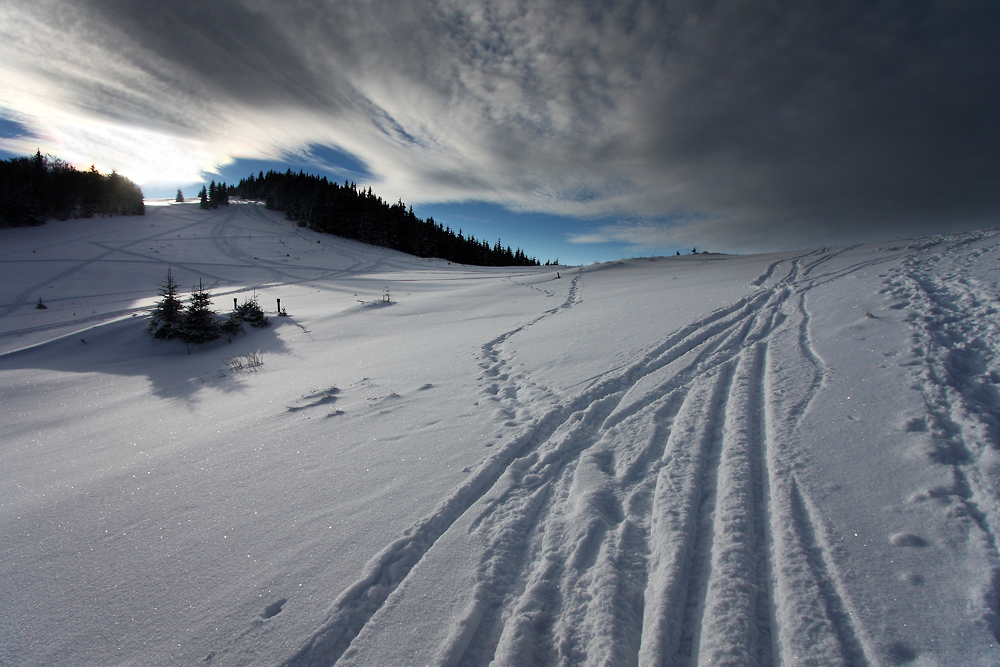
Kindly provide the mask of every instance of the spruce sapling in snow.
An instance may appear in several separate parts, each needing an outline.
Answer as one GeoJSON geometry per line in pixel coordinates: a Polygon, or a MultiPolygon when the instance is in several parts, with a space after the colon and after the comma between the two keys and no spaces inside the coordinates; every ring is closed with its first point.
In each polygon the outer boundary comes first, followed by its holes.
{"type": "Polygon", "coordinates": [[[178,285],[172,276],[170,267],[168,267],[166,278],[160,289],[161,300],[156,303],[150,314],[149,330],[156,338],[165,339],[170,339],[178,336],[184,308],[178,294],[178,285]]]}
{"type": "Polygon", "coordinates": [[[234,337],[244,332],[244,330],[241,317],[235,309],[229,316],[227,320],[220,325],[220,330],[223,336],[226,338],[227,342],[231,342],[234,337]]]}
{"type": "Polygon", "coordinates": [[[236,312],[242,320],[248,323],[253,327],[266,327],[269,323],[261,307],[259,305],[255,294],[251,299],[245,301],[236,308],[236,312]]]}
{"type": "Polygon", "coordinates": [[[198,287],[192,291],[189,304],[184,314],[180,330],[180,338],[187,343],[201,343],[210,341],[220,337],[220,325],[214,318],[215,313],[210,309],[211,301],[210,294],[204,289],[200,279],[198,287]]]}

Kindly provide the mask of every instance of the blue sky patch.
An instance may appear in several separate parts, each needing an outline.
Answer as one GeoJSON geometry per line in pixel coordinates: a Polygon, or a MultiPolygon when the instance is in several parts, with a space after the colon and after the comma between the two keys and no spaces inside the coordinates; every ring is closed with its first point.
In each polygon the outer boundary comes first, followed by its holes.
{"type": "Polygon", "coordinates": [[[13,138],[30,137],[34,136],[33,132],[26,126],[15,120],[0,115],[0,138],[4,138],[8,139],[13,138]]]}

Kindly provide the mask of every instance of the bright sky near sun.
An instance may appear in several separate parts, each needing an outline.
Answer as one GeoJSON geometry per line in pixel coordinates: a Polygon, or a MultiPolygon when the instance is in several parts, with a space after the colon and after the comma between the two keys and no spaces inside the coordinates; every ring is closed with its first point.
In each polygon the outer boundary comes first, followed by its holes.
{"type": "Polygon", "coordinates": [[[150,197],[217,178],[231,182],[258,170],[294,168],[369,185],[386,200],[401,198],[418,212],[486,239],[500,238],[540,257],[576,262],[704,248],[725,252],[748,252],[853,242],[996,225],[1000,208],[1000,130],[995,122],[1000,93],[1000,12],[995,2],[938,3],[897,0],[851,3],[675,2],[536,2],[443,0],[277,3],[256,1],[8,0],[0,6],[0,152],[7,157],[41,150],[79,166],[118,171],[140,184],[150,197]]]}

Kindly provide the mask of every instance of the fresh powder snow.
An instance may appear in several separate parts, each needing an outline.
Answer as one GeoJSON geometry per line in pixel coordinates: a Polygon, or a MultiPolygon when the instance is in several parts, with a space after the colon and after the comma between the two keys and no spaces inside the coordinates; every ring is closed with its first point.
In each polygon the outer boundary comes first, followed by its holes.
{"type": "Polygon", "coordinates": [[[0,665],[678,665],[1000,665],[1000,391],[1000,232],[991,231],[761,256],[696,255],[633,259],[584,267],[478,268],[419,258],[311,232],[252,202],[202,212],[197,205],[148,202],[146,217],[74,220],[0,232],[0,665]],[[220,315],[256,295],[271,326],[199,346],[152,339],[146,317],[169,268],[186,293],[201,280],[220,315]]]}

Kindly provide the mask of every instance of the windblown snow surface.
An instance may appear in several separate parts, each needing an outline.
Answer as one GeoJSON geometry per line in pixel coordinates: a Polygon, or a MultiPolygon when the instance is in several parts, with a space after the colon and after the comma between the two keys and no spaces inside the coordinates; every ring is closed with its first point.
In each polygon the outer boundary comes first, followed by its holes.
{"type": "Polygon", "coordinates": [[[420,259],[300,229],[255,204],[208,211],[181,204],[148,207],[146,217],[98,219],[0,231],[0,662],[4,665],[723,665],[1000,665],[1000,441],[1000,285],[1000,233],[993,231],[765,256],[693,256],[629,260],[580,268],[476,268],[420,259]],[[255,292],[271,316],[271,327],[196,348],[148,336],[145,316],[169,265],[184,287],[203,280],[220,312],[255,292]],[[258,349],[265,363],[254,371],[233,371],[228,361],[258,349]],[[290,316],[275,317],[276,298],[290,316]]]}

